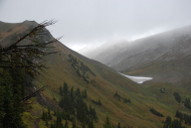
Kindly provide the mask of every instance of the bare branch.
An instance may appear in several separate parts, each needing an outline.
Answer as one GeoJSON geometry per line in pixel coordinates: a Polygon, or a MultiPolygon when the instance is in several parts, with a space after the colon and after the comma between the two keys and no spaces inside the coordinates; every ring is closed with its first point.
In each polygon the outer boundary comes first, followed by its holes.
{"type": "Polygon", "coordinates": [[[35,94],[37,94],[44,90],[45,86],[44,86],[40,88],[34,92],[27,96],[23,98],[20,102],[24,102],[35,96],[37,95],[35,94]]]}
{"type": "Polygon", "coordinates": [[[0,53],[2,53],[10,50],[16,48],[16,44],[17,45],[21,42],[28,37],[31,37],[35,35],[40,31],[44,29],[46,27],[50,25],[56,24],[55,23],[55,21],[51,20],[53,21],[45,21],[40,24],[34,28],[28,33],[23,36],[18,40],[8,47],[6,48],[0,49],[0,53]]]}

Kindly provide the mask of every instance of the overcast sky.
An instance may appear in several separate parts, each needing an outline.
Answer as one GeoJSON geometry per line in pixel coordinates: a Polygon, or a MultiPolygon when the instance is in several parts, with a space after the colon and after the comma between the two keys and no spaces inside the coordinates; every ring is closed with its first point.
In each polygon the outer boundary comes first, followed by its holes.
{"type": "Polygon", "coordinates": [[[0,0],[0,20],[7,22],[21,22],[25,20],[34,20],[38,22],[41,22],[45,20],[56,19],[54,20],[59,21],[53,26],[49,28],[49,29],[55,37],[59,37],[63,35],[63,39],[61,41],[68,46],[76,50],[78,50],[88,45],[99,44],[107,42],[111,40],[131,40],[152,34],[158,33],[164,31],[182,26],[191,25],[191,0],[0,0]]]}

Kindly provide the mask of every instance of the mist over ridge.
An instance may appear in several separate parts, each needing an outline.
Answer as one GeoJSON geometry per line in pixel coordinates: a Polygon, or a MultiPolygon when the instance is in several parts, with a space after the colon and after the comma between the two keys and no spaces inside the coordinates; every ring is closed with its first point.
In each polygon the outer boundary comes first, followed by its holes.
{"type": "Polygon", "coordinates": [[[45,20],[54,19],[59,22],[53,26],[48,28],[55,37],[59,37],[63,35],[61,42],[74,50],[78,51],[88,45],[94,47],[93,44],[100,45],[106,42],[110,43],[110,40],[122,38],[122,40],[133,40],[139,38],[145,34],[149,35],[165,31],[170,30],[183,26],[191,24],[190,5],[191,4],[190,0],[160,0],[155,1],[151,0],[111,0],[110,1],[106,0],[74,0],[70,1],[66,0],[26,0],[20,0],[16,1],[10,0],[1,0],[0,7],[0,21],[16,23],[17,22],[22,22],[26,20],[34,20],[40,23],[45,20]]]}

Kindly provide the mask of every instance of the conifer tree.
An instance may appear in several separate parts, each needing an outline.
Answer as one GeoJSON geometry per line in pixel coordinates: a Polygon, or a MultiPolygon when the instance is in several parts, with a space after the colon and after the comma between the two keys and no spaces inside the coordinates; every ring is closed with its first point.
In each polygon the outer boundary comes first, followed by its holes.
{"type": "MultiPolygon", "coordinates": [[[[23,102],[33,96],[28,95],[26,99],[25,94],[26,96],[25,92],[26,88],[30,88],[32,85],[32,81],[39,72],[45,67],[42,61],[42,56],[50,54],[45,50],[43,49],[47,48],[47,45],[56,41],[56,40],[44,43],[43,42],[39,42],[40,38],[39,34],[42,34],[45,27],[54,23],[50,22],[46,22],[41,24],[40,24],[24,33],[21,35],[17,35],[15,41],[13,41],[8,43],[10,44],[5,47],[0,47],[0,93],[5,95],[2,95],[4,96],[0,98],[0,127],[5,128],[24,128],[23,121],[22,123],[21,115],[24,110],[23,102]],[[27,44],[25,43],[28,42],[27,44]]],[[[1,41],[0,44],[2,43],[1,41]]]]}
{"type": "Polygon", "coordinates": [[[82,93],[82,97],[85,98],[87,98],[87,91],[85,89],[82,93]]]}
{"type": "Polygon", "coordinates": [[[76,124],[76,120],[74,118],[72,121],[72,128],[77,128],[76,124]]]}
{"type": "Polygon", "coordinates": [[[95,128],[93,121],[91,121],[88,123],[88,127],[86,128],[95,128]]]}
{"type": "Polygon", "coordinates": [[[113,128],[112,123],[111,125],[109,117],[106,117],[105,124],[104,122],[103,128],[113,128]]]}
{"type": "Polygon", "coordinates": [[[69,128],[67,119],[65,122],[64,128],[69,128]]]}
{"type": "Polygon", "coordinates": [[[117,128],[121,128],[121,126],[119,122],[118,121],[117,128]]]}
{"type": "Polygon", "coordinates": [[[66,96],[68,93],[69,92],[67,83],[64,82],[63,91],[63,92],[66,96]]]}

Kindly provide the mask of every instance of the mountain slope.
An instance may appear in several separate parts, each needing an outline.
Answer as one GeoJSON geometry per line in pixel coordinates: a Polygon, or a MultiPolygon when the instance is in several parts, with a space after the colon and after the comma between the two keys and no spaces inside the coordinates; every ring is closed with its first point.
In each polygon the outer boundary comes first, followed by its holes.
{"type": "MultiPolygon", "coordinates": [[[[25,124],[31,127],[46,127],[45,122],[41,120],[42,112],[46,107],[51,108],[52,114],[54,110],[60,110],[59,102],[61,98],[59,94],[59,89],[63,84],[65,82],[71,87],[82,90],[86,89],[88,94],[88,98],[86,100],[87,104],[91,105],[96,109],[99,119],[95,126],[101,128],[107,115],[109,116],[113,124],[120,122],[122,126],[142,128],[147,127],[159,128],[164,124],[160,123],[166,118],[164,117],[159,117],[155,115],[150,112],[150,108],[154,108],[160,112],[165,116],[169,115],[173,117],[177,109],[184,109],[174,100],[173,93],[177,90],[183,97],[191,95],[185,90],[174,87],[170,85],[156,85],[154,88],[151,86],[147,88],[141,86],[134,83],[128,79],[122,76],[115,71],[108,67],[96,61],[88,59],[73,51],[68,48],[59,42],[57,42],[51,45],[58,53],[47,56],[44,58],[46,66],[48,67],[37,79],[34,83],[35,83],[35,89],[46,85],[45,90],[35,98],[31,99],[28,104],[32,107],[27,112],[23,113],[23,117],[25,124]],[[114,95],[116,92],[120,95],[121,99],[126,99],[132,102],[125,102],[121,100],[115,98],[114,95]],[[101,106],[95,104],[92,100],[96,101],[96,100],[100,99],[102,104],[101,106]],[[167,92],[164,94],[160,93],[160,88],[166,88],[167,92]]],[[[0,38],[1,42],[5,42],[0,46],[7,45],[16,38],[18,38],[29,29],[37,25],[37,23],[27,21],[19,24],[14,24],[0,23],[0,29],[3,28],[0,32],[0,38]]],[[[46,35],[42,36],[41,41],[49,41],[53,39],[50,33],[46,29],[45,31],[46,35]]],[[[185,111],[189,111],[185,107],[185,111]]]]}
{"type": "MultiPolygon", "coordinates": [[[[175,84],[182,84],[184,83],[188,85],[190,83],[189,79],[191,68],[190,70],[191,62],[190,64],[191,52],[191,27],[190,26],[181,28],[156,35],[138,40],[134,41],[129,45],[125,45],[123,50],[116,48],[116,51],[121,51],[115,55],[109,56],[109,59],[105,59],[100,56],[95,57],[94,59],[101,60],[111,60],[109,61],[100,61],[112,67],[118,71],[126,72],[133,75],[143,75],[150,76],[154,77],[154,80],[158,82],[164,81],[165,82],[169,82],[175,84]]],[[[111,51],[107,50],[104,52],[110,54],[111,51]]]]}
{"type": "MultiPolygon", "coordinates": [[[[128,72],[135,72],[131,74],[135,74],[153,76],[155,81],[160,81],[169,82],[174,84],[183,86],[187,88],[190,88],[191,65],[191,34],[190,27],[182,29],[180,29],[174,32],[172,36],[168,36],[168,38],[165,38],[170,40],[163,41],[161,40],[160,46],[159,46],[154,49],[150,49],[138,55],[134,55],[134,60],[136,59],[140,61],[138,61],[132,65],[123,69],[123,71],[128,72]],[[166,43],[167,45],[163,44],[166,43]]],[[[131,61],[131,59],[127,57],[117,65],[113,66],[116,67],[121,67],[121,65],[125,65],[125,62],[127,65],[127,61],[131,61]]]]}

